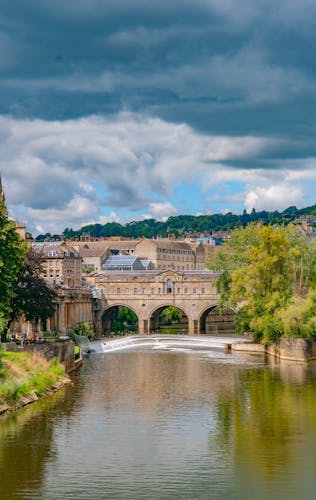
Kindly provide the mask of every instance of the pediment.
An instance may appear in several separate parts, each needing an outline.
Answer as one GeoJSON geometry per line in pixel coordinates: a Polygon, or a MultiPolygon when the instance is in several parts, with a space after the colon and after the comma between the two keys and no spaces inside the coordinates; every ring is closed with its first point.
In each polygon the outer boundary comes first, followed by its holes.
{"type": "Polygon", "coordinates": [[[174,281],[178,281],[183,278],[183,273],[180,271],[176,271],[171,269],[168,269],[164,270],[157,272],[157,277],[159,281],[164,281],[169,279],[174,281]]]}

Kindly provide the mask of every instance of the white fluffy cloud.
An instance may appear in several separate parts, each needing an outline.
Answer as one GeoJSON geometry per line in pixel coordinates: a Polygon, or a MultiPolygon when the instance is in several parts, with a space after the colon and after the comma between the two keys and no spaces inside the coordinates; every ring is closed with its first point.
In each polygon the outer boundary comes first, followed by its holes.
{"type": "Polygon", "coordinates": [[[292,185],[288,184],[286,185],[273,185],[266,188],[262,187],[257,187],[249,191],[246,196],[245,203],[246,207],[249,212],[254,208],[258,210],[282,210],[286,207],[293,206],[303,206],[303,194],[301,189],[292,185]]]}
{"type": "MultiPolygon", "coordinates": [[[[68,226],[78,227],[83,224],[113,220],[123,221],[139,218],[139,214],[161,219],[182,211],[181,202],[174,200],[174,190],[182,185],[198,185],[200,190],[195,204],[202,212],[211,207],[205,205],[207,191],[230,182],[239,182],[239,200],[244,192],[246,208],[282,209],[289,205],[302,203],[303,193],[292,170],[279,165],[276,169],[258,168],[258,162],[266,150],[270,153],[278,146],[278,140],[261,137],[210,136],[198,133],[187,125],[174,123],[133,113],[121,113],[107,118],[92,116],[75,120],[60,121],[20,120],[7,117],[0,117],[0,143],[1,149],[0,170],[3,174],[9,207],[14,215],[25,220],[33,231],[59,231],[68,226]],[[251,168],[252,159],[257,166],[251,168]]],[[[295,171],[299,170],[303,178],[314,179],[314,158],[309,158],[307,163],[299,166],[295,171]]],[[[236,201],[236,191],[231,196],[231,202],[236,201]]],[[[225,195],[225,207],[229,202],[229,196],[225,195]]]]}
{"type": "Polygon", "coordinates": [[[161,220],[167,219],[169,216],[176,215],[177,213],[177,209],[172,203],[168,202],[156,202],[154,203],[150,203],[149,207],[150,211],[149,217],[161,220]]]}

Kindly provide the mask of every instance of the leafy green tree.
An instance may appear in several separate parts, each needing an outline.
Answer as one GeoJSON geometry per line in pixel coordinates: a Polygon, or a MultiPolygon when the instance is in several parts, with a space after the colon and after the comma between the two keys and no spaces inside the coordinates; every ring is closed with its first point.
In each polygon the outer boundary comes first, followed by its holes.
{"type": "Polygon", "coordinates": [[[159,318],[162,322],[164,322],[168,324],[170,324],[174,321],[180,322],[179,321],[181,320],[182,316],[182,315],[181,311],[177,308],[173,306],[168,306],[160,313],[159,318]]]}
{"type": "Polygon", "coordinates": [[[129,308],[124,306],[119,306],[121,307],[118,307],[117,317],[116,319],[119,324],[123,327],[128,325],[129,326],[135,327],[138,321],[137,315],[135,314],[133,310],[129,308]]]}
{"type": "Polygon", "coordinates": [[[41,276],[42,264],[42,259],[41,255],[31,250],[24,265],[21,269],[13,289],[14,293],[11,304],[12,307],[11,320],[17,319],[20,315],[24,315],[27,321],[38,323],[40,322],[44,325],[54,312],[53,301],[56,295],[55,291],[49,286],[41,276]]]}
{"type": "MultiPolygon", "coordinates": [[[[310,300],[304,302],[307,293],[315,286],[316,245],[300,234],[296,228],[291,226],[279,226],[275,227],[249,224],[245,229],[238,229],[233,232],[231,241],[224,246],[224,251],[218,255],[214,267],[220,274],[217,285],[221,298],[220,305],[222,309],[232,308],[236,310],[235,322],[238,332],[253,332],[255,340],[268,342],[280,338],[289,328],[285,320],[290,301],[295,297],[294,302],[288,312],[295,318],[295,307],[303,308],[306,314],[304,307],[312,309],[310,300]],[[300,296],[303,303],[299,301],[300,296]]],[[[305,321],[303,312],[299,321],[305,321]]],[[[313,323],[311,319],[308,328],[312,328],[313,323]]]]}
{"type": "Polygon", "coordinates": [[[221,251],[217,253],[212,263],[212,269],[219,273],[219,278],[217,281],[216,286],[220,296],[219,310],[223,313],[234,308],[231,297],[232,272],[248,265],[248,251],[259,243],[259,231],[262,225],[257,225],[252,223],[244,228],[238,228],[232,232],[231,239],[226,242],[221,251]]]}
{"type": "Polygon", "coordinates": [[[14,223],[6,216],[4,207],[2,204],[0,207],[0,328],[1,340],[4,341],[6,336],[6,332],[12,311],[12,302],[14,295],[14,285],[16,282],[19,272],[25,261],[27,253],[27,249],[25,244],[16,231],[14,223]]]}
{"type": "Polygon", "coordinates": [[[167,236],[169,232],[178,235],[186,235],[193,232],[208,232],[220,230],[232,230],[242,226],[244,227],[251,223],[256,223],[260,222],[265,225],[281,223],[285,225],[294,220],[300,215],[316,213],[316,208],[314,204],[313,206],[298,210],[296,207],[290,207],[282,212],[275,211],[271,212],[264,211],[258,212],[254,210],[250,213],[244,212],[239,215],[230,213],[195,216],[191,215],[182,215],[170,217],[164,222],[153,219],[148,219],[141,221],[133,221],[123,225],[115,222],[111,222],[104,225],[96,224],[92,224],[85,226],[78,230],[66,228],[64,232],[65,238],[73,238],[88,233],[92,236],[98,237],[121,236],[131,238],[146,237],[167,236]]]}
{"type": "Polygon", "coordinates": [[[293,337],[316,338],[316,290],[310,290],[306,298],[294,296],[287,308],[281,309],[278,313],[278,317],[280,321],[283,333],[285,337],[293,337]]]}

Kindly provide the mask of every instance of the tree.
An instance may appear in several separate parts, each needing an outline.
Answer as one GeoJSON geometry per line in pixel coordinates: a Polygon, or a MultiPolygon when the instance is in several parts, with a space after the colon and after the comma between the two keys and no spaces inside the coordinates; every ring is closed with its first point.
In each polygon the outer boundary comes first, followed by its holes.
{"type": "Polygon", "coordinates": [[[12,308],[11,320],[17,319],[20,315],[24,315],[26,320],[32,322],[46,324],[48,318],[50,318],[54,312],[53,303],[56,293],[52,288],[48,286],[44,279],[41,277],[42,259],[41,255],[32,249],[28,255],[26,261],[19,274],[13,289],[14,293],[11,304],[12,308]]]}
{"type": "Polygon", "coordinates": [[[12,301],[14,297],[14,285],[21,268],[25,261],[27,253],[27,249],[25,244],[16,231],[14,223],[9,220],[5,212],[5,208],[3,204],[0,204],[0,328],[1,340],[4,341],[6,336],[6,332],[12,311],[12,301]]]}
{"type": "Polygon", "coordinates": [[[233,306],[231,299],[231,294],[232,272],[245,266],[248,264],[248,250],[259,243],[259,230],[262,225],[252,223],[244,228],[239,228],[233,231],[230,240],[226,241],[221,251],[216,254],[212,263],[212,269],[220,274],[216,284],[217,290],[220,294],[219,311],[223,313],[231,310],[233,306]]]}
{"type": "Polygon", "coordinates": [[[295,296],[292,299],[288,306],[278,312],[278,316],[281,323],[282,329],[285,337],[291,337],[316,338],[316,290],[310,290],[306,298],[295,296]]]}
{"type": "Polygon", "coordinates": [[[174,321],[180,322],[179,321],[181,320],[182,316],[182,315],[181,311],[177,308],[173,306],[168,306],[160,313],[159,317],[160,319],[168,324],[170,324],[174,321]]]}
{"type": "MultiPolygon", "coordinates": [[[[304,303],[300,302],[299,297],[304,302],[309,291],[316,287],[316,245],[299,232],[295,226],[279,226],[275,227],[250,224],[245,229],[238,229],[233,232],[231,241],[226,244],[223,251],[217,256],[214,267],[219,273],[217,288],[220,294],[220,309],[225,310],[232,308],[236,311],[235,321],[238,332],[253,332],[255,340],[268,342],[279,338],[286,333],[287,325],[285,320],[287,312],[294,317],[300,317],[299,321],[303,322],[308,310],[313,310],[311,299],[304,303]],[[305,311],[299,316],[295,312],[295,308],[305,311]],[[293,303],[289,311],[288,307],[293,299],[293,303]]],[[[311,321],[308,328],[312,328],[313,322],[311,321]]]]}
{"type": "Polygon", "coordinates": [[[135,327],[138,321],[137,315],[135,314],[133,310],[127,307],[123,306],[119,306],[118,308],[117,315],[117,321],[123,326],[127,326],[135,327]]]}
{"type": "Polygon", "coordinates": [[[286,236],[285,231],[281,228],[275,228],[269,227],[260,227],[258,231],[259,243],[246,251],[247,264],[232,272],[231,281],[231,300],[234,306],[241,304],[239,317],[243,319],[240,326],[253,332],[255,340],[269,340],[278,338],[281,334],[280,324],[274,314],[280,307],[285,307],[292,293],[289,264],[289,256],[291,252],[290,243],[286,236]]]}

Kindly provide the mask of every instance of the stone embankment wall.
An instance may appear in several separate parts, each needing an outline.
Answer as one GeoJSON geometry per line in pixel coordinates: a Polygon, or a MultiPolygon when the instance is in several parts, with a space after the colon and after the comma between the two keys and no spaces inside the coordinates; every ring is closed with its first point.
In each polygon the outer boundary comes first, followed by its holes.
{"type": "Polygon", "coordinates": [[[306,362],[316,359],[316,341],[310,339],[296,338],[286,338],[288,339],[283,339],[270,345],[267,345],[250,342],[244,342],[232,344],[231,348],[233,351],[246,352],[270,355],[283,360],[306,362]]]}
{"type": "Polygon", "coordinates": [[[19,351],[32,353],[37,352],[41,353],[49,360],[55,357],[64,365],[67,373],[70,373],[76,369],[80,364],[75,359],[74,349],[74,345],[73,341],[69,340],[63,341],[49,341],[41,343],[27,344],[23,347],[17,346],[13,343],[9,343],[3,344],[3,349],[9,351],[19,351]]]}

